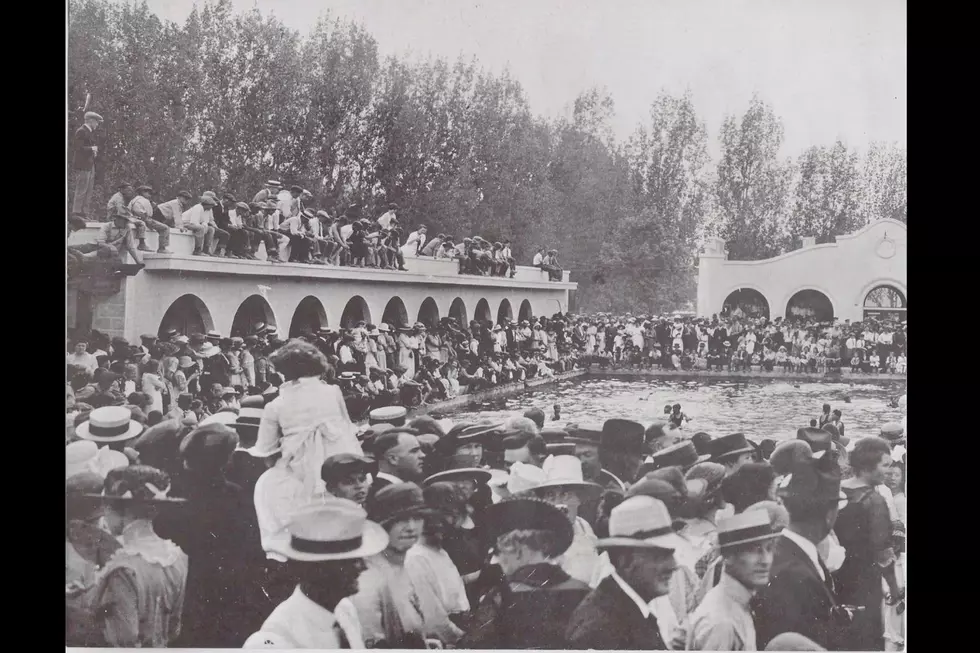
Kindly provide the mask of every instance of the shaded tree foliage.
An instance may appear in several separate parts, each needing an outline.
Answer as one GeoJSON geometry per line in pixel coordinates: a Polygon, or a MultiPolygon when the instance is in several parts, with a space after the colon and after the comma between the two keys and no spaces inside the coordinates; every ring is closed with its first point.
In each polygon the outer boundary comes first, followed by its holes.
{"type": "MultiPolygon", "coordinates": [[[[69,0],[68,106],[81,107],[90,92],[92,109],[104,115],[95,199],[105,201],[118,180],[148,182],[165,201],[180,191],[226,190],[247,199],[271,176],[311,190],[317,206],[375,216],[395,200],[409,228],[425,223],[433,234],[442,231],[459,238],[478,234],[492,242],[510,238],[515,258],[528,264],[538,245],[559,250],[561,263],[579,284],[579,310],[667,311],[694,300],[697,250],[704,233],[720,233],[728,242],[731,258],[750,259],[774,255],[812,234],[824,241],[880,218],[907,219],[907,153],[896,146],[874,144],[863,158],[841,144],[807,149],[795,165],[780,154],[783,126],[771,107],[755,97],[743,116],[727,118],[720,131],[721,159],[713,164],[708,154],[706,126],[698,117],[690,95],[657,97],[646,120],[625,143],[613,137],[614,100],[605,89],[587,89],[574,99],[569,117],[552,120],[533,115],[523,87],[508,71],[488,72],[474,59],[412,61],[379,57],[377,41],[361,26],[326,13],[303,35],[256,9],[236,14],[229,0],[203,1],[181,25],[159,20],[143,2],[123,4],[106,0],[69,0]]],[[[67,127],[71,134],[82,121],[81,113],[72,111],[67,127]]]]}

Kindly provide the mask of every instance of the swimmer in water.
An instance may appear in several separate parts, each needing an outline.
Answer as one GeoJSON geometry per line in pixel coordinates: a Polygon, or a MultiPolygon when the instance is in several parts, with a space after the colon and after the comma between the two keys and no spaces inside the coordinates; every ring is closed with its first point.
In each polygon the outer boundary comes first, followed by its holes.
{"type": "Polygon", "coordinates": [[[560,405],[556,403],[553,407],[553,415],[552,420],[555,421],[559,421],[561,420],[560,411],[560,405]]]}
{"type": "Polygon", "coordinates": [[[822,413],[819,418],[817,426],[818,428],[822,428],[826,423],[830,422],[832,418],[831,411],[831,405],[825,403],[822,407],[822,413]]]}
{"type": "Polygon", "coordinates": [[[672,411],[672,407],[670,404],[666,404],[664,408],[664,419],[668,421],[670,420],[672,411]]]}
{"type": "Polygon", "coordinates": [[[690,421],[689,417],[681,411],[681,404],[677,403],[672,406],[672,412],[669,418],[671,424],[676,428],[682,427],[683,422],[690,421]]]}
{"type": "Polygon", "coordinates": [[[817,426],[817,419],[811,419],[810,422],[810,427],[812,428],[816,428],[817,426]]]}

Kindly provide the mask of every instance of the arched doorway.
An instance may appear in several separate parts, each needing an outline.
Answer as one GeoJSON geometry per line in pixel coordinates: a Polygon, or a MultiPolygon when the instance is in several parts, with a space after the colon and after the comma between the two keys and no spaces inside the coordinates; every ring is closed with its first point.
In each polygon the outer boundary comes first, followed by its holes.
{"type": "Polygon", "coordinates": [[[502,325],[513,319],[513,314],[511,305],[508,299],[503,299],[499,307],[497,314],[497,323],[502,325]]]}
{"type": "Polygon", "coordinates": [[[907,301],[905,295],[895,287],[888,285],[881,285],[874,288],[865,296],[863,307],[863,318],[873,317],[882,320],[905,321],[907,314],[907,301]]]}
{"type": "Polygon", "coordinates": [[[351,328],[358,322],[363,321],[367,323],[371,322],[371,316],[370,311],[366,302],[361,296],[353,296],[347,303],[342,313],[341,324],[341,328],[351,328]]]}
{"type": "Polygon", "coordinates": [[[492,321],[492,313],[489,304],[485,298],[481,298],[476,307],[474,314],[474,319],[482,324],[484,322],[492,321]]]}
{"type": "Polygon", "coordinates": [[[767,299],[757,290],[749,288],[741,288],[730,293],[723,303],[722,314],[735,316],[742,315],[753,318],[770,317],[770,308],[767,299]]]}
{"type": "Polygon", "coordinates": [[[230,336],[244,337],[253,333],[256,325],[263,323],[269,328],[278,327],[272,308],[266,299],[259,295],[251,295],[242,302],[237,311],[233,320],[230,336]]]}
{"type": "Polygon", "coordinates": [[[296,307],[289,327],[289,337],[294,338],[309,334],[316,334],[320,328],[327,326],[327,317],[323,306],[319,299],[313,296],[306,296],[296,307]]]}
{"type": "Polygon", "coordinates": [[[408,322],[408,315],[404,302],[397,296],[391,298],[385,307],[382,318],[383,322],[395,328],[411,326],[408,322]]]}
{"type": "Polygon", "coordinates": [[[430,330],[438,326],[440,317],[438,307],[434,299],[428,296],[422,303],[420,307],[417,320],[425,324],[430,330]]]}
{"type": "Polygon", "coordinates": [[[163,316],[158,331],[158,338],[165,339],[166,330],[175,329],[182,335],[189,335],[193,333],[204,334],[215,328],[210,312],[202,300],[194,295],[188,294],[180,297],[173,302],[163,316]]]}
{"type": "Polygon", "coordinates": [[[528,321],[530,322],[533,318],[533,313],[530,301],[526,299],[521,302],[519,312],[519,321],[528,321]]]}
{"type": "Polygon", "coordinates": [[[794,294],[787,304],[785,315],[787,319],[799,319],[814,320],[820,322],[831,321],[834,317],[834,310],[830,299],[822,292],[811,289],[804,289],[794,294]]]}
{"type": "Polygon", "coordinates": [[[449,310],[449,317],[455,319],[460,327],[466,327],[468,324],[465,304],[462,299],[457,297],[453,301],[449,310]]]}

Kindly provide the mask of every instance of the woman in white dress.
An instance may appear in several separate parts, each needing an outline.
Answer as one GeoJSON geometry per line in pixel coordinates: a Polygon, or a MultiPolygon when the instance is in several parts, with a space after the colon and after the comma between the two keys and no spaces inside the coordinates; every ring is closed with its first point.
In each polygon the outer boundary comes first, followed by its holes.
{"type": "Polygon", "coordinates": [[[160,361],[152,358],[148,363],[141,380],[142,392],[148,395],[151,400],[149,411],[155,410],[163,413],[163,391],[167,388],[162,378],[160,361]]]}

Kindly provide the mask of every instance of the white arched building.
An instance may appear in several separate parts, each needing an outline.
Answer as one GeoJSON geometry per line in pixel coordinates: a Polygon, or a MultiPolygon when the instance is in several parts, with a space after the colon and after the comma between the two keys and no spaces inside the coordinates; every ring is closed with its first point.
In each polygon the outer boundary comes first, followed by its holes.
{"type": "Polygon", "coordinates": [[[816,245],[814,238],[805,238],[803,248],[770,259],[755,261],[728,261],[723,239],[710,237],[700,257],[697,314],[704,316],[721,313],[726,305],[732,310],[737,306],[747,313],[764,314],[772,318],[805,315],[814,316],[822,320],[837,319],[859,321],[870,315],[888,316],[904,321],[907,310],[907,226],[892,219],[881,219],[854,233],[837,237],[835,243],[816,245]]]}

